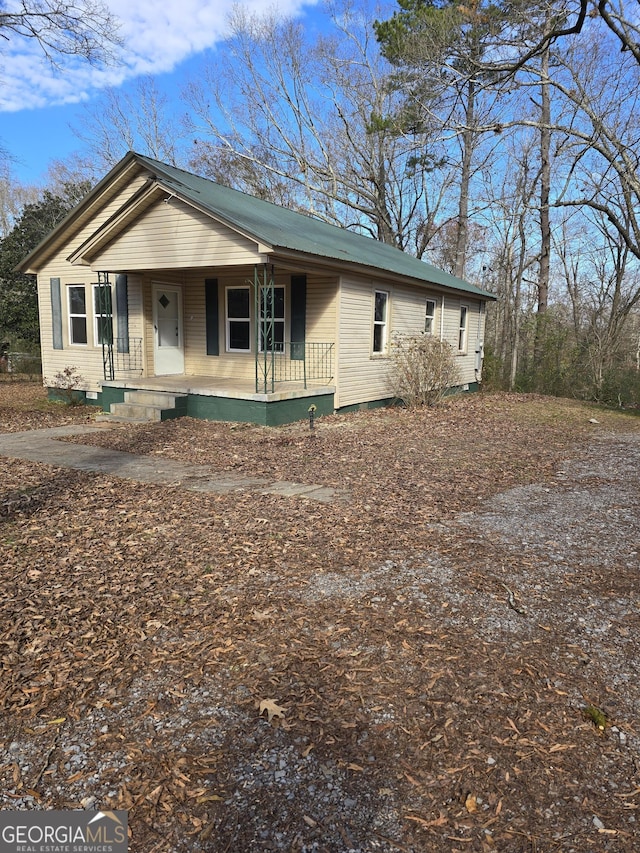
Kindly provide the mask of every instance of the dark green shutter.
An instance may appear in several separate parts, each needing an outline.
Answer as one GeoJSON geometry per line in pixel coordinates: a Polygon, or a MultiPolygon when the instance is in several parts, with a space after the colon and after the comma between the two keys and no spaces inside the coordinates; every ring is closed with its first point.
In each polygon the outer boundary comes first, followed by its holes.
{"type": "Polygon", "coordinates": [[[218,283],[217,279],[205,279],[205,302],[206,324],[206,355],[219,356],[219,312],[218,289],[218,283]]]}
{"type": "Polygon", "coordinates": [[[296,275],[291,277],[291,360],[304,360],[306,325],[306,307],[307,285],[306,275],[296,275]]]}
{"type": "Polygon", "coordinates": [[[63,350],[62,319],[61,293],[60,278],[50,278],[50,285],[52,318],[53,349],[59,350],[63,350]]]}
{"type": "Polygon", "coordinates": [[[117,322],[117,351],[124,353],[129,353],[128,296],[128,280],[126,274],[120,274],[116,276],[115,291],[115,295],[117,322]]]}

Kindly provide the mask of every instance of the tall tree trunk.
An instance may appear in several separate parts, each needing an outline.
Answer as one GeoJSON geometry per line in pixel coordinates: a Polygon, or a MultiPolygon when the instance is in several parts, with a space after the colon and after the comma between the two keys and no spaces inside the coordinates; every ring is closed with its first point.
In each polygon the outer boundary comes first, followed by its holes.
{"type": "Polygon", "coordinates": [[[551,233],[549,203],[551,180],[551,161],[550,157],[551,137],[551,111],[549,73],[549,59],[550,49],[548,44],[541,53],[541,105],[540,128],[540,250],[536,333],[534,351],[534,368],[537,374],[541,367],[544,351],[545,319],[548,303],[550,268],[551,233]]]}
{"type": "Polygon", "coordinates": [[[509,381],[509,390],[513,391],[515,386],[518,364],[520,341],[521,319],[521,303],[522,283],[525,269],[526,251],[526,236],[523,217],[520,215],[518,228],[520,245],[519,248],[519,255],[514,294],[514,325],[513,348],[511,360],[511,367],[509,381]]]}
{"type": "Polygon", "coordinates": [[[463,151],[462,156],[458,215],[456,249],[454,275],[460,278],[464,278],[466,266],[466,260],[468,237],[468,214],[472,159],[474,147],[475,99],[476,91],[474,79],[470,79],[467,84],[467,101],[465,111],[465,126],[461,134],[463,151]]]}

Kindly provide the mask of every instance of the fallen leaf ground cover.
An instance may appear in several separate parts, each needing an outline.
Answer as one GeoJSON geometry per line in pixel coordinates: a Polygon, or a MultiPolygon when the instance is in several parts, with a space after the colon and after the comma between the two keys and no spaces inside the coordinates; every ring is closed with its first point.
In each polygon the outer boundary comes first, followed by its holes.
{"type": "MultiPolygon", "coordinates": [[[[92,443],[276,479],[335,486],[342,497],[332,504],[255,494],[198,494],[1,458],[0,536],[3,598],[0,604],[0,803],[3,808],[128,808],[132,851],[534,851],[633,851],[640,847],[636,818],[640,797],[638,578],[640,421],[568,401],[526,396],[476,395],[425,411],[381,410],[319,420],[313,433],[305,423],[274,429],[185,420],[96,431],[92,443]]],[[[0,385],[0,431],[28,429],[70,417],[86,421],[87,411],[52,408],[32,388],[0,385]]]]}

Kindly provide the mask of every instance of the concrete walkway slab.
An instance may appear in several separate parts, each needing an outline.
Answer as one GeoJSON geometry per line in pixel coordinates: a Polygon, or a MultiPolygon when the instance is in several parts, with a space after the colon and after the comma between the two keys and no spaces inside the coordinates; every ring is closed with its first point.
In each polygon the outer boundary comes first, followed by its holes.
{"type": "Polygon", "coordinates": [[[169,486],[180,486],[186,490],[207,493],[228,493],[249,492],[277,495],[288,498],[301,497],[321,502],[329,503],[345,496],[329,486],[293,483],[218,472],[206,466],[147,456],[136,455],[120,451],[56,440],[62,437],[95,433],[96,427],[80,424],[16,433],[0,433],[0,455],[60,467],[111,475],[137,482],[169,486]]]}

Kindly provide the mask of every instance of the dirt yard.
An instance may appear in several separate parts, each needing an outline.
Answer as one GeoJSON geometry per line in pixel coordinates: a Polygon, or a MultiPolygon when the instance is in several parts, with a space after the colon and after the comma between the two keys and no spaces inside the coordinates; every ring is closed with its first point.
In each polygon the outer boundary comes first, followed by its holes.
{"type": "MultiPolygon", "coordinates": [[[[305,423],[274,429],[185,420],[96,431],[90,442],[136,453],[200,462],[216,469],[336,487],[342,497],[332,504],[260,494],[199,494],[1,458],[0,808],[127,808],[133,853],[283,851],[461,853],[468,851],[597,853],[640,850],[640,597],[640,418],[561,400],[527,396],[475,395],[424,412],[386,410],[320,419],[312,433],[305,423]]],[[[0,433],[91,419],[93,410],[48,405],[38,387],[5,382],[0,385],[0,433]]]]}

